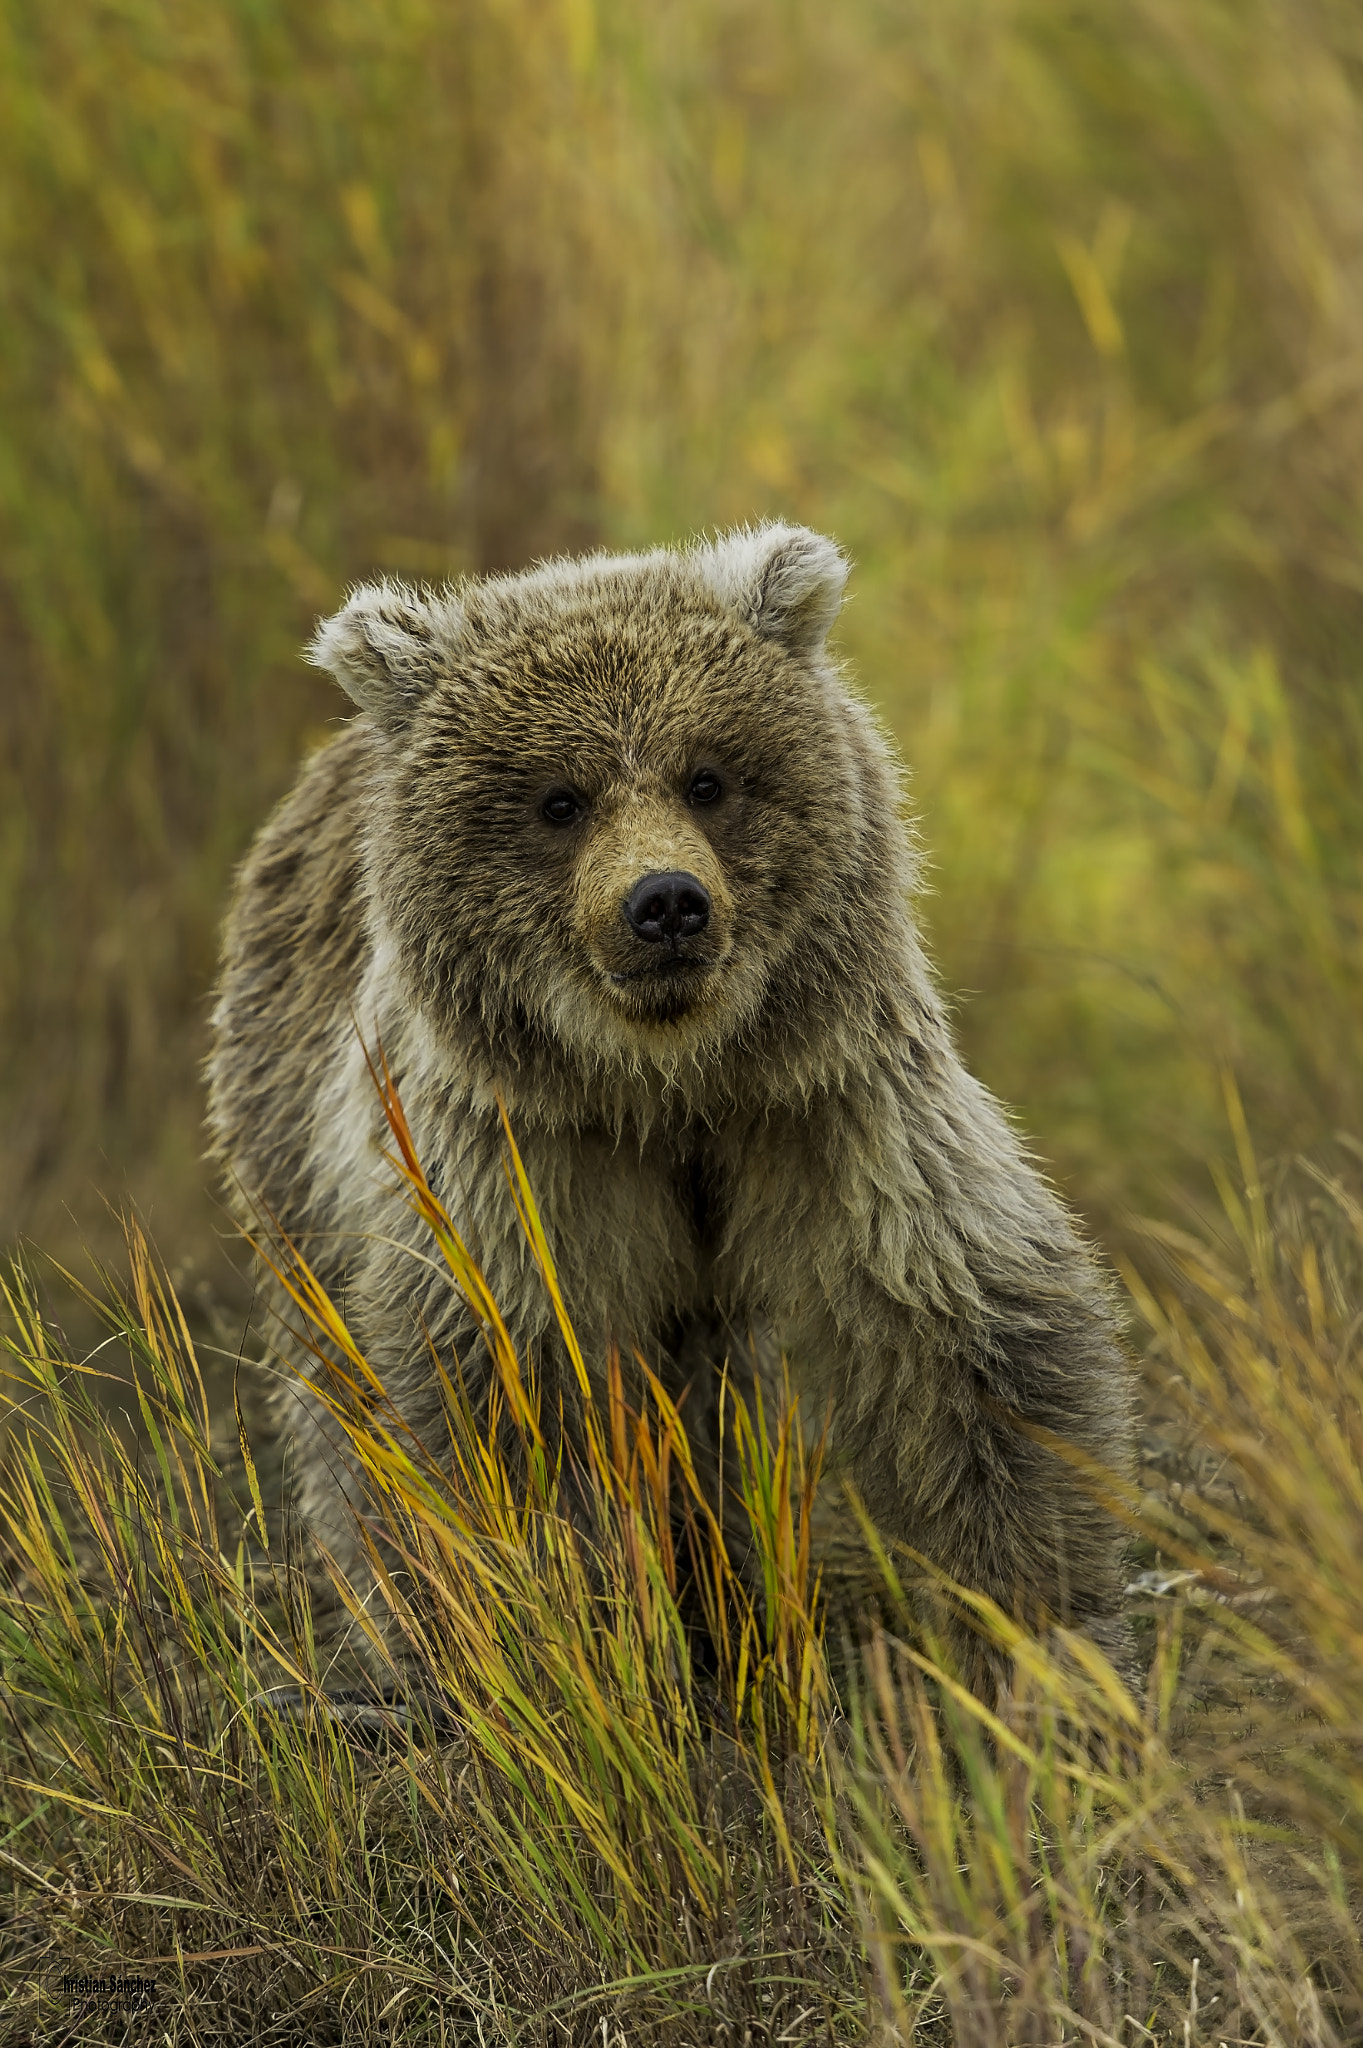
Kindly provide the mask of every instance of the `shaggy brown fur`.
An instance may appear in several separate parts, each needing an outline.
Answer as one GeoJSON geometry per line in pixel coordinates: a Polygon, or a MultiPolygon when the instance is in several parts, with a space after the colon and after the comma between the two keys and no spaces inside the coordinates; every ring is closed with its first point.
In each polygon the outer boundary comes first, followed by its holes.
{"type": "MultiPolygon", "coordinates": [[[[430,1178],[468,1234],[519,1344],[539,1356],[551,1400],[559,1367],[551,1313],[509,1200],[495,1094],[504,1095],[586,1355],[604,1359],[608,1337],[694,1384],[686,1411],[699,1430],[726,1350],[786,1357],[815,1425],[832,1399],[834,1468],[853,1481],[878,1525],[1008,1606],[1091,1622],[1115,1609],[1120,1544],[1068,1468],[1017,1423],[1039,1424],[1112,1468],[1128,1459],[1129,1392],[1105,1283],[1059,1202],[1027,1161],[996,1102],[962,1067],[911,917],[915,864],[887,742],[824,651],[847,571],[835,545],[803,529],[769,526],[685,551],[563,561],[433,594],[390,583],[358,589],[311,647],[364,713],[314,758],[247,858],[229,918],[211,1064],[211,1125],[218,1159],[310,1255],[413,1426],[434,1428],[438,1407],[421,1326],[475,1371],[480,1352],[461,1301],[411,1255],[421,1238],[379,1158],[385,1131],[361,1042],[384,1045],[430,1178]]],[[[296,1391],[303,1505],[331,1548],[354,1559],[353,1482],[308,1396],[296,1391]]]]}

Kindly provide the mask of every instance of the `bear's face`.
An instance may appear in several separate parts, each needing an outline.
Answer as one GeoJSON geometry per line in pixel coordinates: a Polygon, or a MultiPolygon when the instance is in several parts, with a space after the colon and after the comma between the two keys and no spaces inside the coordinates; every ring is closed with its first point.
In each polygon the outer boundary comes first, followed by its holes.
{"type": "Polygon", "coordinates": [[[846,569],[830,542],[780,527],[687,553],[558,564],[434,597],[389,586],[362,592],[320,633],[317,650],[380,725],[384,770],[371,795],[370,846],[377,897],[413,994],[435,1024],[475,1011],[495,1036],[499,1019],[542,1031],[590,1059],[666,1068],[713,1053],[753,1021],[776,988],[798,978],[850,910],[862,793],[847,701],[821,656],[846,569]]]}

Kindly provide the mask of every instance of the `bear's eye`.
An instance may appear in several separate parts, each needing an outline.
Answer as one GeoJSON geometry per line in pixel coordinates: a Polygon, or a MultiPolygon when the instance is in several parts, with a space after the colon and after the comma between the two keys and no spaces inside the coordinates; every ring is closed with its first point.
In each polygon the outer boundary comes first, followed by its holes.
{"type": "Polygon", "coordinates": [[[702,768],[692,779],[688,793],[688,801],[698,804],[708,804],[717,801],[724,791],[720,777],[711,770],[702,768]]]}
{"type": "Polygon", "coordinates": [[[580,814],[583,808],[581,800],[571,789],[555,788],[546,795],[540,806],[541,816],[549,822],[558,825],[565,825],[574,821],[580,814]]]}

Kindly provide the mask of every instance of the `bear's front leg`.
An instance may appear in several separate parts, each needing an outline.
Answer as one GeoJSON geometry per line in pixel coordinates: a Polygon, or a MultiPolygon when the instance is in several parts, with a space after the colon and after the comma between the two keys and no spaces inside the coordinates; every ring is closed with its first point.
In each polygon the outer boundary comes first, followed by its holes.
{"type": "MultiPolygon", "coordinates": [[[[905,1062],[851,1093],[748,1130],[727,1151],[729,1231],[724,1264],[733,1298],[772,1324],[789,1361],[807,1430],[831,1417],[821,1528],[830,1596],[855,1599],[871,1562],[845,1494],[853,1486],[884,1540],[922,1555],[941,1574],[1033,1625],[1080,1624],[1102,1638],[1120,1597],[1121,1532],[1088,1473],[1124,1474],[1130,1459],[1131,1393],[1106,1281],[1058,1200],[1026,1160],[993,1101],[945,1051],[934,1074],[905,1062]]],[[[953,1642],[963,1655],[979,1638],[957,1627],[953,1642]]]]}
{"type": "MultiPolygon", "coordinates": [[[[1027,1627],[1080,1626],[1116,1647],[1122,1551],[1121,1527],[1102,1499],[1102,1471],[1120,1480],[1125,1463],[1128,1428],[1124,1385],[1102,1324],[1093,1324],[1076,1301],[1066,1317],[1053,1312],[1050,1332],[1020,1332],[1002,1317],[992,1328],[961,1317],[937,1321],[869,1307],[866,1322],[899,1321],[901,1341],[885,1352],[838,1343],[830,1482],[852,1485],[891,1551],[902,1545],[966,1591],[982,1593],[1027,1627]]],[[[993,1665],[981,1638],[958,1606],[947,1637],[967,1676],[993,1665]]],[[[831,1536],[830,1570],[835,1581],[849,1533],[831,1536]]],[[[903,1577],[929,1581],[901,1557],[903,1577]]],[[[930,1603],[938,1617],[953,1610],[950,1599],[930,1603]]]]}

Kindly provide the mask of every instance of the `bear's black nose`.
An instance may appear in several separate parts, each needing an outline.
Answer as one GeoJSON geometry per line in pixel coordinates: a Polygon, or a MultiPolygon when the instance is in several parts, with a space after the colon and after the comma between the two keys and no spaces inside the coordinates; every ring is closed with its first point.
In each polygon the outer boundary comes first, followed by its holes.
{"type": "Polygon", "coordinates": [[[706,927],[710,913],[710,899],[707,891],[696,877],[685,871],[646,875],[638,882],[622,906],[625,919],[637,937],[651,943],[694,936],[706,927]]]}

